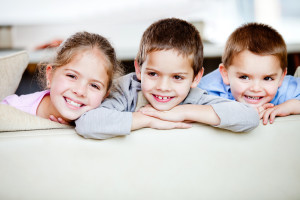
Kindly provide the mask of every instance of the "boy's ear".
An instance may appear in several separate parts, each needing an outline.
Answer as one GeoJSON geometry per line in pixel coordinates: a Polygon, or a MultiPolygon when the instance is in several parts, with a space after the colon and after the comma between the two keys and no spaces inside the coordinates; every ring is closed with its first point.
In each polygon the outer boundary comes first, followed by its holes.
{"type": "Polygon", "coordinates": [[[141,80],[141,70],[139,64],[138,65],[136,58],[134,61],[135,72],[138,79],[139,80],[141,80]]]}
{"type": "Polygon", "coordinates": [[[229,85],[230,84],[228,76],[228,72],[223,63],[222,62],[219,66],[219,70],[222,77],[223,81],[226,85],[229,85]]]}
{"type": "Polygon", "coordinates": [[[202,68],[195,77],[191,85],[191,89],[192,88],[198,87],[197,86],[199,83],[202,77],[204,72],[204,68],[202,66],[202,68]]]}
{"type": "Polygon", "coordinates": [[[283,72],[280,80],[279,87],[280,87],[283,81],[285,76],[286,76],[287,72],[287,67],[283,72]]]}
{"type": "Polygon", "coordinates": [[[47,65],[46,70],[46,82],[47,86],[45,87],[50,88],[51,84],[52,75],[52,71],[53,69],[51,65],[47,65]]]}

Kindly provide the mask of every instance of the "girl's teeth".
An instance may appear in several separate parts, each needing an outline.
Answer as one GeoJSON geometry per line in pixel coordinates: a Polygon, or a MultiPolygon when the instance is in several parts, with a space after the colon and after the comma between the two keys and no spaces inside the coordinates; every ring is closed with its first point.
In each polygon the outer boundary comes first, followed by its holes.
{"type": "Polygon", "coordinates": [[[75,102],[70,100],[71,99],[66,99],[67,103],[71,104],[72,106],[79,107],[82,105],[75,102]]]}

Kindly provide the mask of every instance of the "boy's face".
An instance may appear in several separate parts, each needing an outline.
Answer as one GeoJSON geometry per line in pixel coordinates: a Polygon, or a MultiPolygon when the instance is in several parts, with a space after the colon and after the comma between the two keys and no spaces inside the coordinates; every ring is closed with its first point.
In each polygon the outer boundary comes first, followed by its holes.
{"type": "Polygon", "coordinates": [[[222,63],[219,67],[224,83],[230,86],[232,94],[236,100],[240,102],[245,103],[254,107],[258,107],[265,104],[269,102],[273,99],[276,94],[278,89],[281,85],[285,75],[286,75],[286,70],[283,72],[280,66],[280,62],[275,56],[269,55],[263,56],[255,54],[247,50],[244,50],[233,58],[232,64],[226,69],[222,63]]]}
{"type": "Polygon", "coordinates": [[[202,71],[197,74],[194,79],[194,73],[192,67],[192,59],[188,57],[183,57],[182,55],[178,55],[178,52],[173,50],[163,50],[161,51],[155,51],[148,54],[145,61],[140,68],[135,61],[135,68],[137,77],[141,82],[141,86],[143,94],[145,97],[154,108],[158,110],[169,110],[176,106],[184,100],[192,87],[196,87],[200,80],[202,75],[202,71]]]}

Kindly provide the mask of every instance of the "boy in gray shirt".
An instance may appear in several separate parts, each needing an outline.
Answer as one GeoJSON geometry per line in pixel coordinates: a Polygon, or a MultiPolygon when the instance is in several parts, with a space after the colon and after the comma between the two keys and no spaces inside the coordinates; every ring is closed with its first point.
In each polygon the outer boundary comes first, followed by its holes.
{"type": "Polygon", "coordinates": [[[236,132],[248,131],[256,127],[259,123],[259,117],[257,111],[253,108],[241,103],[214,96],[209,95],[197,86],[203,74],[203,46],[199,33],[193,25],[183,20],[173,18],[160,20],[154,23],[145,31],[141,40],[139,51],[135,63],[135,73],[131,73],[120,78],[116,82],[116,90],[102,103],[100,107],[83,114],[76,122],[76,131],[85,138],[104,139],[121,135],[127,135],[133,130],[147,127],[159,129],[188,128],[192,125],[186,122],[198,122],[230,130],[236,132]],[[138,97],[143,96],[149,104],[136,111],[138,97]]]}

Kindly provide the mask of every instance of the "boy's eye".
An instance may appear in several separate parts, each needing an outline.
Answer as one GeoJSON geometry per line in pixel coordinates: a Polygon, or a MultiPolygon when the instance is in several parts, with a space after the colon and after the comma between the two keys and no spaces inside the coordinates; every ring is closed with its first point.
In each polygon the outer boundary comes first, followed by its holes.
{"type": "Polygon", "coordinates": [[[242,76],[239,77],[239,78],[244,80],[248,80],[250,78],[248,76],[244,75],[242,76]]]}
{"type": "Polygon", "coordinates": [[[269,81],[275,80],[271,77],[265,77],[264,80],[269,81]]]}
{"type": "Polygon", "coordinates": [[[157,76],[157,73],[153,72],[149,72],[148,75],[151,76],[157,76]]]}
{"type": "Polygon", "coordinates": [[[176,75],[174,77],[175,80],[182,80],[184,78],[182,76],[176,75]]]}

